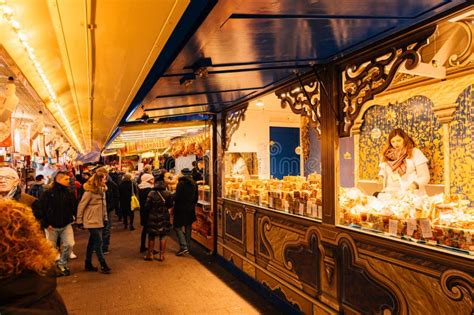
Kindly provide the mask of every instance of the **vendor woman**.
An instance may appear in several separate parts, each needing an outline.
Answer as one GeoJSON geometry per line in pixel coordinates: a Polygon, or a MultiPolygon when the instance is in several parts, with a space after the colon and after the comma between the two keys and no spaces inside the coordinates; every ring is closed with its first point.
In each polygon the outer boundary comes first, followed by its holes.
{"type": "Polygon", "coordinates": [[[386,146],[382,153],[382,162],[380,165],[380,170],[379,175],[383,177],[384,188],[384,192],[388,192],[392,193],[408,191],[415,192],[422,195],[426,194],[425,187],[428,183],[430,178],[428,166],[428,160],[425,156],[415,145],[414,141],[402,129],[398,128],[390,132],[386,146]]]}
{"type": "Polygon", "coordinates": [[[249,179],[249,172],[245,161],[241,154],[242,153],[233,153],[231,157],[232,169],[232,177],[241,177],[245,179],[249,179]]]}

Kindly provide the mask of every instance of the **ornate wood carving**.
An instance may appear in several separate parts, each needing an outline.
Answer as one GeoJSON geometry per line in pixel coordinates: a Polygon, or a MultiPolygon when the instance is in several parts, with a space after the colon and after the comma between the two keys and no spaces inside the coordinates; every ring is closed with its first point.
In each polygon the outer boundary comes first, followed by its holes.
{"type": "Polygon", "coordinates": [[[225,136],[222,140],[223,150],[226,151],[228,150],[231,140],[232,136],[238,128],[241,122],[245,120],[245,113],[248,107],[248,104],[245,104],[245,106],[236,110],[227,112],[225,115],[225,123],[224,128],[225,132],[225,136]]]}
{"type": "MultiPolygon", "coordinates": [[[[473,298],[474,290],[474,277],[458,270],[448,270],[442,274],[440,279],[441,287],[444,293],[451,299],[455,301],[460,301],[464,299],[464,294],[468,294],[470,296],[471,302],[474,301],[474,296],[473,298]]],[[[473,310],[474,312],[474,305],[473,310]]]]}
{"type": "Polygon", "coordinates": [[[279,287],[278,285],[273,288],[272,289],[271,285],[264,280],[263,282],[262,280],[262,285],[272,292],[281,299],[285,301],[295,308],[296,309],[300,311],[302,311],[302,309],[298,302],[292,300],[291,298],[287,297],[287,296],[280,285],[279,287]]]}
{"type": "Polygon", "coordinates": [[[285,266],[297,275],[300,281],[304,282],[310,285],[319,293],[319,265],[320,261],[319,242],[320,238],[316,229],[308,233],[304,242],[296,244],[286,244],[284,251],[285,266]]]}
{"type": "Polygon", "coordinates": [[[225,211],[225,232],[226,236],[231,238],[240,243],[243,244],[244,238],[243,240],[244,234],[244,227],[243,210],[236,208],[231,208],[226,206],[225,211]]]}
{"type": "Polygon", "coordinates": [[[420,60],[419,50],[428,43],[427,37],[431,36],[433,29],[424,32],[420,32],[420,36],[412,40],[412,42],[400,48],[393,47],[389,50],[375,56],[369,60],[364,62],[348,64],[342,74],[342,97],[344,120],[343,127],[341,131],[342,135],[349,135],[351,127],[358,116],[363,106],[367,101],[372,100],[374,96],[384,91],[391,83],[400,66],[404,65],[406,69],[410,70],[416,67],[420,60]]]}
{"type": "Polygon", "coordinates": [[[393,314],[408,314],[408,310],[407,301],[398,287],[393,281],[374,269],[364,258],[360,257],[355,243],[349,235],[345,233],[338,234],[338,246],[341,263],[339,270],[341,274],[341,296],[343,304],[347,305],[352,309],[364,313],[383,314],[384,311],[389,311],[393,314]],[[370,296],[370,298],[365,297],[370,296]]]}
{"type": "Polygon", "coordinates": [[[303,116],[308,117],[310,125],[318,131],[320,135],[320,119],[321,115],[320,110],[320,84],[317,80],[313,79],[311,81],[307,81],[300,85],[296,86],[294,85],[289,88],[284,89],[280,89],[275,92],[276,96],[280,99],[282,108],[290,107],[293,113],[303,116]]]}

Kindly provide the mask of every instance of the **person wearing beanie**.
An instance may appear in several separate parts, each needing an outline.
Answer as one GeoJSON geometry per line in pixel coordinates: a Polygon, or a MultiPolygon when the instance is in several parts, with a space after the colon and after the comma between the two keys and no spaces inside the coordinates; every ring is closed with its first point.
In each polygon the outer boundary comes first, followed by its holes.
{"type": "Polygon", "coordinates": [[[140,223],[142,227],[141,238],[140,248],[140,252],[144,252],[146,249],[146,238],[147,234],[146,229],[148,216],[148,212],[146,209],[145,204],[149,193],[154,187],[154,176],[150,173],[143,173],[140,179],[140,184],[138,185],[139,191],[140,213],[140,223]]]}

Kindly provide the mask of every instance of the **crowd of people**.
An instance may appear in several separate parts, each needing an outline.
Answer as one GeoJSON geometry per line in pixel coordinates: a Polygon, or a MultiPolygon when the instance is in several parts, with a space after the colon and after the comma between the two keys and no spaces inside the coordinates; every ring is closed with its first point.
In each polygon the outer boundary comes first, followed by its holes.
{"type": "Polygon", "coordinates": [[[89,235],[84,262],[84,270],[106,274],[111,274],[112,270],[104,257],[110,252],[111,236],[111,224],[114,219],[123,223],[124,229],[135,231],[135,212],[139,212],[142,229],[139,250],[145,261],[157,260],[164,261],[166,252],[166,238],[174,228],[179,244],[178,256],[186,255],[189,251],[191,240],[191,225],[196,220],[195,207],[198,197],[196,181],[203,179],[197,162],[193,170],[184,169],[176,176],[164,169],[153,169],[151,165],[145,166],[142,172],[122,173],[109,171],[107,167],[97,167],[77,175],[69,169],[59,169],[51,178],[51,183],[46,184],[44,176],[38,175],[27,193],[21,191],[18,173],[10,167],[0,167],[0,227],[3,236],[0,242],[0,313],[14,313],[30,307],[40,309],[53,305],[60,315],[65,311],[64,304],[55,289],[56,285],[55,277],[70,275],[69,261],[75,244],[74,233],[80,229],[87,230],[89,235]],[[32,281],[37,281],[45,291],[40,294],[24,285],[32,281]],[[95,266],[92,259],[95,252],[99,265],[95,266]],[[23,298],[14,298],[13,292],[23,298]]]}

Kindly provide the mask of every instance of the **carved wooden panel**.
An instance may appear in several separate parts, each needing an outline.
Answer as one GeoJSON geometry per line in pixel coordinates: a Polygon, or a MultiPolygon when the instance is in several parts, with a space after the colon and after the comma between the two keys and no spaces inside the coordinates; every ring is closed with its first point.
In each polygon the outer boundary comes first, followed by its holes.
{"type": "Polygon", "coordinates": [[[373,278],[369,272],[355,262],[353,250],[350,246],[350,243],[343,242],[340,247],[341,261],[341,282],[342,302],[347,305],[352,309],[364,314],[384,314],[384,311],[388,310],[393,314],[400,314],[400,308],[398,300],[387,287],[373,278]]]}
{"type": "Polygon", "coordinates": [[[280,99],[282,108],[289,106],[293,113],[309,118],[309,124],[318,131],[318,134],[321,134],[320,125],[321,112],[320,111],[320,83],[315,79],[307,80],[304,82],[298,77],[300,84],[289,87],[290,88],[280,89],[275,92],[276,96],[280,99]]]}
{"type": "Polygon", "coordinates": [[[319,245],[319,238],[316,233],[310,233],[305,241],[294,244],[288,244],[285,248],[285,252],[284,254],[286,263],[302,282],[307,283],[318,291],[319,283],[319,273],[320,255],[318,247],[319,245]]]}
{"type": "Polygon", "coordinates": [[[349,135],[351,127],[358,116],[363,106],[367,101],[372,100],[374,96],[382,92],[388,88],[399,68],[403,65],[409,70],[415,68],[418,64],[420,60],[419,52],[421,48],[427,44],[428,37],[434,32],[434,28],[430,28],[425,31],[419,32],[416,37],[412,38],[410,42],[405,44],[401,47],[395,47],[380,52],[371,58],[367,60],[348,64],[342,74],[342,99],[344,119],[343,127],[340,131],[342,135],[349,135]]]}
{"type": "Polygon", "coordinates": [[[224,127],[225,135],[222,140],[223,150],[227,152],[232,136],[238,128],[241,122],[245,120],[245,113],[248,107],[248,104],[245,104],[245,106],[236,110],[225,113],[225,123],[224,127]]]}
{"type": "Polygon", "coordinates": [[[224,208],[225,228],[225,237],[233,240],[241,244],[245,243],[244,242],[244,208],[240,207],[228,205],[226,204],[224,208]]]}
{"type": "Polygon", "coordinates": [[[466,274],[455,270],[449,270],[443,273],[444,276],[439,277],[430,275],[412,270],[374,258],[365,258],[375,270],[394,280],[394,281],[403,293],[407,303],[407,309],[410,314],[446,314],[469,315],[473,310],[473,277],[466,274]]]}

